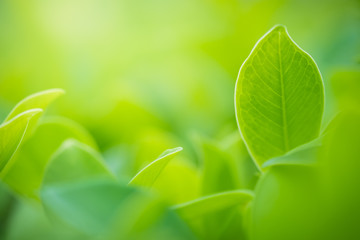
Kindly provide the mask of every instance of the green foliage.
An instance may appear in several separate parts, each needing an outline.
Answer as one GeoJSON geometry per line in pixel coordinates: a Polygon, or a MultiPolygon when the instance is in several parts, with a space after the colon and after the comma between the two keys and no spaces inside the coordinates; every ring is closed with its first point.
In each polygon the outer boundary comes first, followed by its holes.
{"type": "Polygon", "coordinates": [[[247,205],[252,199],[253,195],[250,191],[242,190],[236,190],[232,191],[228,191],[203,197],[189,202],[174,206],[175,211],[180,215],[200,239],[220,239],[237,237],[241,238],[245,235],[244,230],[242,227],[244,210],[247,205]]]}
{"type": "Polygon", "coordinates": [[[235,101],[238,124],[248,149],[260,167],[267,159],[285,154],[292,149],[313,139],[319,134],[324,104],[324,93],[323,84],[320,73],[313,59],[305,52],[295,44],[288,34],[284,26],[279,25],[270,30],[255,46],[250,55],[243,64],[240,70],[236,86],[235,101]]]}
{"type": "Polygon", "coordinates": [[[48,90],[33,94],[27,97],[18,103],[9,114],[4,121],[8,121],[13,118],[17,115],[28,110],[37,108],[42,109],[46,109],[49,104],[64,93],[65,92],[61,89],[52,89],[48,90]]]}
{"type": "Polygon", "coordinates": [[[0,127],[0,137],[1,135],[0,144],[0,172],[3,176],[3,170],[11,159],[15,153],[19,146],[23,138],[28,126],[30,119],[43,111],[40,109],[32,109],[34,110],[29,110],[22,113],[10,120],[4,123],[0,127]]]}
{"type": "Polygon", "coordinates": [[[0,176],[4,176],[10,167],[11,166],[7,166],[6,170],[3,171],[6,165],[14,155],[16,151],[25,137],[26,132],[32,132],[41,113],[46,109],[48,105],[60,95],[64,93],[64,91],[60,89],[53,89],[34,94],[24,99],[16,105],[6,118],[0,128],[1,143],[0,148],[0,176]]]}
{"type": "Polygon", "coordinates": [[[220,211],[227,208],[241,205],[245,205],[251,200],[253,196],[251,192],[245,191],[236,190],[234,191],[230,191],[212,195],[200,198],[193,201],[184,203],[176,206],[174,208],[183,218],[188,219],[192,219],[202,217],[206,214],[215,212],[220,211]]]}
{"type": "Polygon", "coordinates": [[[230,190],[239,189],[241,185],[240,184],[240,180],[238,176],[238,166],[234,158],[226,152],[222,150],[214,144],[209,142],[204,141],[202,145],[202,150],[203,154],[202,158],[203,162],[202,171],[202,195],[207,195],[230,190]]]}
{"type": "Polygon", "coordinates": [[[357,4],[336,0],[324,3],[305,1],[258,1],[254,4],[250,1],[151,1],[140,5],[131,1],[52,1],[31,6],[31,1],[26,4],[0,2],[0,24],[5,37],[0,39],[1,56],[0,83],[0,117],[5,120],[0,126],[0,240],[51,239],[116,240],[202,239],[277,240],[359,239],[360,234],[358,225],[360,194],[356,190],[359,185],[360,88],[359,70],[353,61],[359,37],[357,4]],[[323,73],[324,83],[315,61],[292,40],[284,26],[276,25],[259,40],[241,67],[235,88],[235,112],[231,102],[239,59],[245,59],[250,47],[274,21],[286,22],[297,41],[312,53],[323,73]],[[38,87],[65,87],[69,95],[46,112],[47,107],[65,91],[56,88],[32,94],[15,105],[15,101],[38,87]],[[307,12],[305,21],[298,22],[301,12],[307,12]]]}
{"type": "Polygon", "coordinates": [[[72,140],[68,140],[62,145],[49,162],[44,178],[41,189],[41,198],[44,205],[51,214],[89,234],[103,231],[110,223],[111,217],[115,214],[116,206],[120,206],[122,200],[133,191],[118,184],[113,176],[96,154],[90,147],[72,140]],[[102,206],[100,209],[96,206],[102,206]]]}
{"type": "Polygon", "coordinates": [[[90,135],[82,127],[70,120],[62,118],[45,118],[38,126],[36,131],[30,139],[23,144],[21,151],[14,158],[14,164],[4,177],[4,182],[11,186],[14,190],[23,195],[38,199],[38,192],[44,176],[46,166],[50,158],[65,140],[70,138],[75,139],[96,148],[94,141],[90,135]],[[22,176],[28,176],[25,178],[22,176]]]}
{"type": "Polygon", "coordinates": [[[181,151],[182,151],[182,147],[177,147],[179,148],[169,149],[165,151],[154,161],[141,170],[130,182],[129,184],[147,187],[151,187],[172,158],[181,151]]]}

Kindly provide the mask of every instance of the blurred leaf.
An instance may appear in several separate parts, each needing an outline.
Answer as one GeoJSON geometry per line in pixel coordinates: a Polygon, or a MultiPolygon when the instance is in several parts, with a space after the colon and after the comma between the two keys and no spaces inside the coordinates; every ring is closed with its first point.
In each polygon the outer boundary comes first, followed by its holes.
{"type": "Polygon", "coordinates": [[[115,216],[117,209],[125,202],[130,200],[130,196],[135,190],[121,185],[114,181],[99,179],[89,179],[84,181],[79,181],[72,183],[68,182],[63,184],[45,185],[41,190],[41,199],[46,209],[51,215],[80,230],[88,234],[99,234],[104,232],[109,226],[115,216]]]}
{"type": "Polygon", "coordinates": [[[222,150],[213,143],[212,143],[203,140],[202,147],[203,154],[202,159],[203,163],[202,176],[202,195],[207,195],[225,191],[232,190],[240,188],[240,181],[238,175],[238,165],[234,160],[231,155],[222,150]]]}
{"type": "Polygon", "coordinates": [[[178,147],[173,149],[169,149],[165,151],[154,161],[141,170],[129,183],[131,185],[136,185],[146,187],[151,187],[172,158],[179,153],[183,149],[180,147],[178,147]]]}
{"type": "Polygon", "coordinates": [[[160,199],[152,197],[147,194],[142,194],[137,197],[133,197],[129,203],[130,205],[125,205],[121,207],[118,212],[108,238],[106,240],[128,239],[131,240],[144,239],[149,240],[168,239],[181,240],[196,239],[193,233],[180,217],[171,209],[168,208],[160,199]]]}
{"type": "Polygon", "coordinates": [[[302,165],[277,165],[268,169],[261,177],[256,187],[254,199],[252,205],[252,214],[250,228],[250,238],[254,240],[289,240],[287,239],[298,240],[309,239],[314,240],[323,238],[319,230],[323,228],[321,217],[321,212],[320,207],[323,202],[321,202],[321,189],[316,168],[302,165]]]}
{"type": "Polygon", "coordinates": [[[9,240],[27,240],[31,239],[42,240],[50,240],[48,239],[57,240],[88,240],[93,239],[87,237],[83,234],[70,227],[59,224],[55,224],[55,222],[48,218],[45,213],[43,207],[39,204],[34,202],[27,199],[17,199],[14,205],[14,207],[10,218],[6,225],[6,233],[5,237],[0,239],[9,240]]]}
{"type": "Polygon", "coordinates": [[[288,34],[284,26],[278,25],[272,29],[258,41],[248,58],[243,64],[240,70],[235,93],[236,112],[238,124],[246,145],[259,167],[268,159],[285,154],[288,151],[317,137],[319,133],[324,105],[324,92],[322,79],[316,64],[312,58],[295,44],[288,34]]]}
{"type": "Polygon", "coordinates": [[[49,163],[41,189],[41,199],[48,212],[74,227],[87,233],[98,233],[104,231],[110,223],[118,207],[121,203],[133,190],[120,185],[116,181],[112,174],[108,171],[95,152],[86,145],[71,140],[65,142],[60,148],[49,163]]]}
{"type": "Polygon", "coordinates": [[[342,110],[355,110],[355,111],[360,109],[360,94],[359,96],[360,88],[360,70],[349,70],[347,71],[342,71],[338,72],[332,77],[331,81],[334,93],[338,100],[339,106],[342,110]]]}
{"type": "Polygon", "coordinates": [[[263,163],[262,168],[265,168],[277,165],[313,165],[317,162],[316,161],[317,154],[322,143],[321,144],[322,137],[320,137],[308,143],[302,145],[286,153],[285,155],[277,157],[270,159],[263,163]]]}
{"type": "Polygon", "coordinates": [[[11,188],[20,194],[34,198],[38,198],[38,193],[44,174],[46,166],[52,155],[66,139],[72,138],[84,143],[96,149],[96,144],[89,133],[80,125],[66,118],[45,118],[39,126],[34,134],[26,143],[22,145],[21,151],[14,157],[14,163],[7,173],[4,177],[4,182],[8,184],[11,188]]]}
{"type": "Polygon", "coordinates": [[[185,219],[189,219],[198,218],[203,216],[209,213],[220,211],[230,207],[241,205],[246,205],[253,197],[251,191],[241,190],[235,190],[231,191],[219,193],[200,198],[193,201],[187,202],[182,204],[176,205],[173,207],[180,216],[185,219]]]}
{"type": "Polygon", "coordinates": [[[252,199],[253,197],[252,192],[244,190],[237,190],[235,191],[229,191],[211,195],[188,202],[174,206],[173,208],[185,221],[197,235],[201,239],[244,239],[245,233],[243,226],[243,210],[252,199]]]}
{"type": "Polygon", "coordinates": [[[75,140],[71,139],[65,141],[53,156],[49,162],[43,179],[43,183],[42,187],[48,187],[48,185],[53,185],[57,183],[63,184],[67,182],[71,183],[85,179],[92,178],[102,178],[115,180],[115,179],[111,172],[108,170],[103,161],[97,152],[88,146],[75,140]]]}
{"type": "Polygon", "coordinates": [[[163,171],[154,184],[152,189],[159,193],[163,199],[167,201],[170,205],[178,204],[198,198],[200,194],[201,181],[199,172],[193,165],[185,161],[185,159],[177,159],[171,160],[166,167],[166,171],[163,171]]]}
{"type": "Polygon", "coordinates": [[[64,94],[64,90],[60,89],[51,89],[33,94],[27,97],[18,103],[9,114],[6,118],[4,122],[8,121],[17,115],[27,110],[33,109],[35,108],[46,109],[48,105],[58,97],[64,94]]]}
{"type": "Polygon", "coordinates": [[[4,169],[14,155],[18,148],[24,136],[28,126],[30,119],[43,111],[40,109],[32,109],[24,112],[20,114],[8,121],[0,125],[0,176],[3,177],[6,172],[4,169]]]}
{"type": "MultiPolygon", "coordinates": [[[[46,173],[41,191],[41,198],[44,205],[49,214],[56,219],[60,220],[92,237],[110,236],[109,239],[112,239],[112,232],[115,231],[115,238],[123,237],[128,240],[130,236],[142,236],[145,232],[147,239],[157,239],[162,236],[170,237],[167,232],[163,232],[164,229],[168,229],[173,224],[178,224],[172,227],[173,234],[178,235],[181,231],[185,231],[183,227],[179,229],[174,227],[182,225],[175,219],[162,219],[165,209],[165,205],[149,195],[115,181],[112,175],[101,162],[97,153],[92,150],[86,145],[70,140],[63,144],[50,162],[46,173]],[[158,221],[166,221],[166,224],[156,231],[152,233],[157,227],[158,221]]],[[[178,237],[178,239],[187,239],[178,237]]]]}
{"type": "Polygon", "coordinates": [[[244,189],[254,189],[254,188],[259,177],[259,170],[253,160],[249,154],[247,149],[237,129],[228,135],[222,140],[221,145],[221,149],[228,154],[230,154],[235,161],[236,161],[238,165],[238,171],[237,176],[240,180],[241,188],[244,189]]]}
{"type": "Polygon", "coordinates": [[[328,133],[324,140],[324,147],[321,152],[320,159],[322,170],[322,176],[323,183],[322,187],[325,191],[323,204],[324,208],[323,215],[323,223],[333,230],[329,232],[324,229],[323,236],[328,239],[350,239],[360,235],[357,219],[360,214],[359,204],[360,200],[360,194],[357,189],[360,184],[360,177],[359,173],[360,165],[360,150],[359,146],[360,140],[360,113],[357,108],[349,110],[345,105],[345,110],[339,115],[337,120],[328,131],[328,133]],[[338,219],[344,219],[339,222],[338,219]]]}

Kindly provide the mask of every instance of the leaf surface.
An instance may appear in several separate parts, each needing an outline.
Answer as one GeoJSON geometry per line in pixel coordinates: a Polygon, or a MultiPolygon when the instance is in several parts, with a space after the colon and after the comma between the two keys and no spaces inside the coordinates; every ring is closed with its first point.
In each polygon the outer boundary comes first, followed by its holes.
{"type": "Polygon", "coordinates": [[[179,215],[186,219],[198,218],[206,214],[217,212],[225,209],[230,207],[244,205],[248,203],[253,197],[252,192],[245,190],[235,190],[233,191],[229,191],[211,195],[204,197],[188,202],[174,206],[174,208],[179,215]]]}
{"type": "Polygon", "coordinates": [[[15,117],[1,125],[0,126],[0,176],[3,176],[5,171],[4,169],[8,163],[14,155],[20,144],[21,143],[27,129],[30,119],[43,111],[40,109],[33,109],[24,112],[15,117]]]}
{"type": "Polygon", "coordinates": [[[263,164],[261,168],[266,168],[271,166],[280,165],[314,165],[316,162],[316,157],[319,150],[322,144],[321,143],[321,137],[310,142],[300,146],[290,151],[284,155],[270,159],[263,164]]]}
{"type": "Polygon", "coordinates": [[[54,155],[50,161],[46,171],[41,189],[41,199],[47,210],[51,215],[87,233],[97,233],[103,231],[110,222],[123,198],[123,197],[132,190],[119,185],[113,176],[103,163],[97,152],[86,145],[74,140],[67,140],[61,146],[54,155]]]}
{"type": "Polygon", "coordinates": [[[282,155],[298,146],[310,141],[319,135],[324,105],[324,90],[321,75],[314,60],[291,39],[284,26],[277,25],[260,39],[240,69],[235,91],[235,107],[237,120],[240,131],[249,151],[256,163],[260,166],[268,159],[282,155]]]}
{"type": "Polygon", "coordinates": [[[181,146],[173,149],[169,149],[162,153],[156,160],[152,162],[135,175],[133,179],[128,183],[131,185],[136,185],[146,187],[151,187],[154,183],[163,170],[167,165],[172,158],[182,150],[181,146]]]}
{"type": "Polygon", "coordinates": [[[33,94],[27,97],[18,103],[9,114],[6,118],[4,122],[8,121],[17,115],[27,110],[38,108],[42,109],[46,109],[48,105],[58,97],[64,94],[65,92],[64,90],[60,89],[50,89],[44,91],[33,94]]]}
{"type": "Polygon", "coordinates": [[[23,195],[34,198],[38,198],[38,194],[44,175],[47,164],[54,153],[66,139],[75,139],[95,149],[97,148],[96,144],[90,134],[80,125],[66,118],[51,117],[49,118],[44,118],[42,122],[38,125],[37,129],[31,137],[22,145],[22,149],[14,157],[13,164],[3,179],[13,190],[23,195]]]}
{"type": "Polygon", "coordinates": [[[228,191],[240,188],[240,180],[238,176],[238,168],[237,163],[233,157],[225,151],[224,151],[215,144],[206,140],[202,140],[202,160],[203,164],[202,171],[202,195],[207,195],[225,191],[228,191]]]}
{"type": "Polygon", "coordinates": [[[103,161],[97,152],[87,145],[72,139],[70,139],[65,141],[53,156],[49,163],[44,176],[43,183],[44,187],[55,184],[60,183],[62,184],[66,182],[72,183],[78,181],[85,179],[92,178],[97,177],[95,178],[116,179],[112,174],[107,168],[103,161]]]}

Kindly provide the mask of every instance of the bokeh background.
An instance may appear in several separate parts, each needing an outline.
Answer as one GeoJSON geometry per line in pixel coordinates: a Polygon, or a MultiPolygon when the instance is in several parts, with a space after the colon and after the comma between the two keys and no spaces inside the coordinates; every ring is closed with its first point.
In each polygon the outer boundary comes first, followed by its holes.
{"type": "Polygon", "coordinates": [[[0,5],[0,120],[4,119],[15,104],[29,94],[50,88],[64,88],[67,94],[52,105],[46,114],[66,117],[75,121],[86,128],[94,138],[100,151],[110,164],[119,164],[113,158],[135,163],[133,172],[140,168],[145,158],[149,161],[153,160],[165,149],[180,146],[185,148],[184,155],[196,165],[197,154],[192,141],[199,136],[215,140],[222,140],[237,129],[234,112],[234,87],[239,68],[258,39],[275,24],[284,24],[293,39],[306,51],[312,55],[319,67],[325,83],[326,99],[324,122],[329,122],[337,111],[330,82],[339,72],[358,71],[360,63],[360,1],[354,0],[162,0],[1,0],[0,5]]]}
{"type": "Polygon", "coordinates": [[[67,94],[51,108],[52,113],[73,119],[89,129],[103,151],[115,145],[127,143],[131,144],[151,138],[160,141],[164,138],[186,139],[191,132],[198,132],[213,137],[226,128],[235,128],[233,98],[234,86],[239,68],[258,39],[274,25],[279,23],[286,25],[290,34],[301,47],[312,55],[320,68],[326,85],[327,103],[326,117],[330,117],[331,91],[328,85],[329,80],[337,71],[358,66],[360,59],[360,2],[353,0],[300,0],[296,1],[236,0],[188,0],[176,1],[154,0],[141,1],[125,0],[2,0],[0,4],[0,106],[2,118],[22,98],[34,92],[54,87],[66,89],[67,94]]]}

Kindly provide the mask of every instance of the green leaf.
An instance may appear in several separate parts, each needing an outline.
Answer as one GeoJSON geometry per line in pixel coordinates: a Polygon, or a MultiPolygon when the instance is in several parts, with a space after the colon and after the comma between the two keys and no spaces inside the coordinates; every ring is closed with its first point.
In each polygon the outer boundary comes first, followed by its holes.
{"type": "Polygon", "coordinates": [[[240,187],[240,180],[238,174],[238,167],[237,163],[233,157],[229,154],[221,149],[215,144],[208,141],[202,141],[202,150],[203,154],[202,159],[203,164],[202,171],[202,194],[207,195],[230,190],[239,189],[240,187]]]}
{"type": "Polygon", "coordinates": [[[201,181],[199,172],[196,167],[191,164],[183,159],[174,159],[174,160],[169,162],[169,163],[166,167],[166,171],[162,172],[152,187],[152,190],[155,190],[168,203],[172,205],[183,203],[200,197],[200,186],[201,181]]]}
{"type": "Polygon", "coordinates": [[[243,205],[245,206],[248,202],[252,200],[253,196],[252,191],[242,190],[236,190],[232,191],[229,191],[211,195],[197,199],[192,201],[177,205],[173,207],[180,216],[185,219],[191,219],[201,217],[207,214],[217,212],[225,209],[231,207],[243,205]]]}
{"type": "MultiPolygon", "coordinates": [[[[145,231],[157,222],[166,209],[162,203],[146,192],[140,191],[125,184],[117,182],[104,164],[98,153],[86,145],[73,140],[66,140],[54,155],[52,159],[49,163],[41,190],[41,199],[49,216],[74,228],[92,237],[105,236],[112,232],[114,227],[117,229],[121,228],[119,235],[126,237],[133,230],[137,229],[136,233],[145,231]],[[120,226],[114,226],[120,222],[120,226]]],[[[169,225],[168,219],[164,219],[169,225]]]]}
{"type": "Polygon", "coordinates": [[[41,189],[41,200],[50,214],[63,221],[87,233],[97,233],[104,230],[110,222],[117,208],[122,201],[124,196],[132,191],[132,190],[118,184],[115,178],[106,167],[97,152],[86,145],[74,140],[68,140],[63,143],[50,161],[46,171],[41,189]]]}
{"type": "Polygon", "coordinates": [[[27,97],[18,103],[9,114],[6,118],[4,122],[8,121],[17,115],[21,113],[30,109],[32,109],[39,108],[44,110],[48,105],[58,97],[64,94],[65,92],[64,90],[60,89],[51,89],[33,94],[27,97]]]}
{"type": "MultiPolygon", "coordinates": [[[[360,183],[360,177],[359,173],[360,165],[360,150],[359,146],[360,140],[360,115],[359,108],[356,109],[348,108],[350,106],[345,106],[343,112],[339,115],[337,120],[330,128],[327,135],[324,139],[324,145],[320,157],[320,161],[322,164],[322,184],[321,189],[325,192],[324,196],[324,200],[322,204],[323,210],[323,218],[321,221],[325,226],[329,226],[332,231],[328,231],[328,228],[324,229],[322,236],[324,236],[328,239],[350,239],[359,234],[357,219],[360,214],[359,204],[360,200],[360,193],[358,190],[360,183]]],[[[355,97],[355,93],[351,96],[349,93],[348,97],[355,97]]],[[[344,84],[348,81],[344,79],[344,84]]]]}
{"type": "Polygon", "coordinates": [[[284,155],[277,157],[271,159],[265,162],[262,166],[262,168],[266,168],[271,166],[280,165],[314,165],[316,162],[316,157],[318,152],[321,145],[321,137],[310,142],[300,146],[290,151],[284,155]]]}
{"type": "Polygon", "coordinates": [[[176,147],[178,148],[169,149],[163,152],[156,160],[152,162],[135,175],[131,181],[128,183],[131,185],[136,185],[146,187],[151,187],[172,158],[178,154],[183,149],[180,147],[176,147]]]}
{"type": "Polygon", "coordinates": [[[95,149],[97,148],[96,144],[90,134],[80,125],[66,118],[54,117],[44,118],[37,128],[33,135],[22,145],[21,150],[14,157],[13,164],[3,179],[13,190],[23,195],[34,198],[38,198],[38,192],[45,173],[45,168],[48,162],[54,153],[64,141],[70,138],[75,139],[88,145],[95,149]]]}
{"type": "Polygon", "coordinates": [[[235,89],[235,107],[237,120],[240,131],[249,151],[256,163],[260,166],[268,159],[282,155],[298,146],[310,141],[319,135],[324,105],[324,90],[321,75],[314,60],[291,39],[284,26],[277,25],[261,38],[255,46],[249,56],[241,66],[235,89]]]}
{"type": "Polygon", "coordinates": [[[63,184],[45,185],[41,190],[41,198],[47,212],[56,219],[64,222],[87,234],[99,234],[104,232],[109,227],[119,208],[121,206],[125,204],[130,204],[133,199],[130,197],[134,190],[126,186],[121,185],[114,181],[102,179],[87,179],[87,180],[72,182],[67,182],[63,184]]]}
{"type": "Polygon", "coordinates": [[[113,179],[114,181],[115,177],[112,174],[107,168],[100,156],[97,152],[87,145],[73,139],[70,139],[65,141],[53,156],[49,163],[44,176],[43,183],[43,187],[54,184],[61,183],[69,182],[69,183],[95,177],[98,178],[113,179]]]}
{"type": "Polygon", "coordinates": [[[29,122],[33,117],[42,112],[42,109],[33,109],[24,112],[20,114],[8,121],[1,125],[0,126],[0,176],[3,177],[6,172],[4,168],[8,169],[7,165],[14,155],[16,151],[21,143],[27,129],[29,122]]]}
{"type": "Polygon", "coordinates": [[[173,208],[178,214],[189,226],[196,234],[201,239],[234,239],[234,235],[238,239],[244,239],[245,232],[242,226],[243,224],[243,218],[244,210],[253,197],[252,192],[245,190],[235,190],[215,194],[204,197],[185,203],[174,206],[173,208]]]}
{"type": "Polygon", "coordinates": [[[316,167],[300,165],[278,165],[270,168],[266,171],[262,175],[255,189],[255,196],[252,205],[250,231],[251,239],[258,240],[270,240],[277,239],[281,240],[292,239],[296,240],[309,239],[313,240],[318,239],[323,239],[318,234],[319,230],[323,228],[323,220],[321,220],[320,206],[324,203],[325,199],[320,198],[322,191],[318,172],[316,167]]]}

